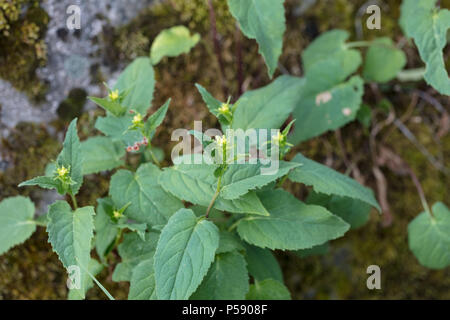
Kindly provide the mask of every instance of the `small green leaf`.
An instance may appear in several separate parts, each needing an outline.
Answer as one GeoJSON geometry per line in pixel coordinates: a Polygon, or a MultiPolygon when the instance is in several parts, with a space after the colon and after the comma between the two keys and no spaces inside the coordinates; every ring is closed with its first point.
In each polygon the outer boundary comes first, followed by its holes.
{"type": "Polygon", "coordinates": [[[267,279],[261,282],[257,281],[252,285],[250,286],[250,290],[246,297],[247,300],[291,300],[291,296],[289,290],[282,283],[272,279],[267,279]]]}
{"type": "Polygon", "coordinates": [[[52,177],[46,176],[39,176],[21,183],[18,185],[19,187],[30,186],[34,186],[36,185],[42,188],[47,189],[56,189],[60,194],[64,194],[65,191],[62,185],[61,181],[57,180],[52,177]]]}
{"type": "Polygon", "coordinates": [[[36,229],[36,223],[32,220],[34,215],[35,210],[34,205],[29,198],[18,196],[16,197],[7,198],[0,202],[0,255],[4,253],[14,246],[24,242],[26,240],[33,234],[36,229]]]}
{"type": "MultiPolygon", "coordinates": [[[[93,217],[95,214],[93,207],[86,207],[80,208],[72,212],[69,204],[64,201],[57,201],[49,207],[47,231],[49,235],[49,241],[52,245],[53,249],[66,269],[72,266],[78,266],[80,269],[81,280],[85,278],[85,270],[88,270],[89,263],[91,259],[90,253],[94,227],[93,217]]],[[[86,290],[85,281],[81,281],[81,285],[80,289],[76,289],[77,295],[84,299],[86,290]]]]}
{"type": "Polygon", "coordinates": [[[171,299],[188,299],[201,283],[209,268],[214,259],[215,252],[219,245],[219,233],[217,227],[211,222],[205,219],[197,218],[191,209],[181,209],[172,216],[167,224],[162,231],[157,247],[154,260],[157,297],[164,300],[171,299]]]}
{"type": "Polygon", "coordinates": [[[149,117],[144,126],[144,129],[145,135],[151,139],[153,136],[157,128],[160,126],[164,119],[167,113],[171,100],[172,99],[168,99],[165,104],[149,117]]]}
{"type": "Polygon", "coordinates": [[[190,298],[193,300],[244,300],[249,288],[249,278],[244,257],[240,253],[233,251],[216,255],[214,263],[211,266],[207,274],[200,285],[190,298]]]}
{"type": "Polygon", "coordinates": [[[438,10],[436,6],[437,0],[403,0],[401,8],[401,12],[400,23],[407,36],[413,38],[419,50],[420,55],[422,59],[426,64],[426,71],[424,76],[427,83],[434,87],[440,94],[450,95],[450,80],[445,63],[443,50],[447,43],[447,36],[450,25],[450,11],[447,9],[438,10]]]}
{"type": "Polygon", "coordinates": [[[311,205],[307,205],[298,200],[288,192],[279,189],[262,193],[261,192],[260,197],[264,205],[270,213],[270,216],[251,216],[241,219],[238,225],[237,230],[241,238],[251,244],[264,248],[288,250],[306,249],[343,236],[350,226],[340,218],[334,215],[324,208],[319,206],[311,205]]]}
{"type": "Polygon", "coordinates": [[[235,111],[231,128],[234,129],[276,129],[281,127],[288,117],[291,112],[296,108],[301,98],[301,92],[305,84],[305,80],[301,78],[290,76],[281,76],[265,87],[245,92],[236,103],[237,107],[235,111]]]}
{"type": "Polygon", "coordinates": [[[284,4],[284,0],[249,0],[245,1],[239,0],[228,0],[228,3],[230,11],[239,24],[242,31],[246,37],[257,40],[259,47],[259,51],[263,56],[267,66],[269,76],[272,77],[277,67],[279,56],[281,55],[283,43],[283,36],[286,29],[284,4]]]}
{"type": "Polygon", "coordinates": [[[245,259],[246,257],[248,271],[253,278],[258,281],[262,281],[268,279],[274,279],[282,283],[283,281],[283,275],[280,267],[277,260],[269,249],[265,249],[247,244],[245,245],[246,251],[245,259]]]}
{"type": "Polygon", "coordinates": [[[138,234],[133,232],[134,233],[127,233],[124,235],[122,243],[118,247],[118,251],[122,260],[115,268],[112,278],[114,282],[125,281],[130,281],[134,268],[140,263],[153,257],[154,256],[159,237],[159,234],[154,232],[147,232],[144,242],[138,234]]]}
{"type": "Polygon", "coordinates": [[[127,108],[122,106],[119,102],[113,101],[107,100],[109,99],[94,97],[88,97],[89,99],[101,107],[108,112],[112,114],[117,117],[124,115],[127,110],[127,108]]]}
{"type": "MultiPolygon", "coordinates": [[[[220,231],[220,235],[219,248],[216,250],[216,254],[225,253],[235,251],[245,251],[243,244],[239,238],[232,233],[225,231],[220,231]]],[[[210,214],[210,217],[213,218],[212,214],[210,214]]]]}
{"type": "Polygon", "coordinates": [[[153,258],[140,262],[133,270],[132,275],[130,282],[130,289],[128,297],[129,300],[157,300],[156,293],[155,279],[154,266],[154,262],[153,258]]]}
{"type": "Polygon", "coordinates": [[[142,224],[132,223],[125,223],[121,224],[116,225],[121,229],[129,229],[129,230],[137,233],[140,238],[144,241],[145,241],[145,235],[147,228],[147,224],[143,223],[142,224]]]}
{"type": "Polygon", "coordinates": [[[95,126],[95,128],[110,138],[115,142],[122,142],[124,150],[128,146],[132,146],[135,142],[142,141],[144,137],[139,130],[128,130],[132,123],[132,115],[127,114],[121,117],[108,116],[106,117],[98,117],[95,126]]]}
{"type": "Polygon", "coordinates": [[[154,85],[155,87],[154,71],[150,59],[145,57],[139,57],[132,62],[123,72],[120,76],[114,88],[122,92],[126,91],[129,93],[123,98],[122,105],[125,106],[129,110],[134,110],[144,115],[150,106],[153,99],[154,85]]]}
{"type": "Polygon", "coordinates": [[[84,159],[83,158],[80,141],[77,132],[77,119],[74,119],[70,124],[68,129],[66,135],[65,139],[63,143],[63,149],[56,160],[58,167],[64,166],[66,168],[71,168],[69,173],[70,177],[74,183],[69,187],[70,191],[73,195],[77,194],[83,182],[83,175],[82,168],[84,159]]]}
{"type": "Polygon", "coordinates": [[[437,202],[432,206],[433,218],[429,213],[425,212],[422,213],[411,222],[408,227],[408,240],[410,249],[414,254],[422,265],[434,269],[442,269],[450,265],[450,210],[441,202],[437,202]]]}
{"type": "Polygon", "coordinates": [[[173,196],[165,191],[158,183],[158,177],[162,174],[159,168],[150,163],[140,165],[136,173],[126,170],[120,170],[112,176],[110,186],[110,194],[114,202],[118,207],[122,207],[131,202],[125,213],[129,218],[141,223],[148,223],[152,225],[158,225],[165,224],[171,215],[184,206],[181,202],[173,196]]]}
{"type": "Polygon", "coordinates": [[[92,137],[81,143],[81,149],[83,153],[83,174],[90,174],[113,169],[124,164],[124,160],[122,159],[125,155],[126,151],[122,144],[116,143],[109,137],[98,136],[96,137],[92,137]]]}
{"type": "Polygon", "coordinates": [[[312,186],[316,192],[331,195],[335,194],[341,196],[360,200],[374,207],[381,212],[381,208],[375,199],[372,190],[363,186],[354,180],[328,167],[306,158],[302,154],[297,154],[293,160],[295,162],[301,163],[302,166],[292,171],[289,175],[289,179],[294,182],[302,183],[308,186],[312,186]]]}
{"type": "Polygon", "coordinates": [[[184,26],[175,26],[168,29],[163,30],[155,39],[152,44],[150,54],[153,65],[157,64],[166,56],[171,57],[175,57],[183,53],[187,53],[198,43],[200,39],[200,35],[196,33],[191,35],[189,30],[184,26]]]}
{"type": "Polygon", "coordinates": [[[373,41],[366,54],[364,65],[363,74],[365,79],[381,83],[387,82],[395,78],[399,72],[403,69],[407,62],[405,53],[401,50],[397,49],[390,38],[380,38],[373,41]]]}

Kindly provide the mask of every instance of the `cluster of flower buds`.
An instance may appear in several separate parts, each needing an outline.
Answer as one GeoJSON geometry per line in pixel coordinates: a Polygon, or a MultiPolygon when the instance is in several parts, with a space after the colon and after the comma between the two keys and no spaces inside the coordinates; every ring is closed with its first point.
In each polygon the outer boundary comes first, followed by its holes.
{"type": "Polygon", "coordinates": [[[139,141],[135,142],[133,146],[129,146],[126,148],[127,152],[136,152],[140,150],[140,146],[145,145],[143,146],[148,146],[149,142],[147,138],[145,136],[142,141],[139,141]]]}

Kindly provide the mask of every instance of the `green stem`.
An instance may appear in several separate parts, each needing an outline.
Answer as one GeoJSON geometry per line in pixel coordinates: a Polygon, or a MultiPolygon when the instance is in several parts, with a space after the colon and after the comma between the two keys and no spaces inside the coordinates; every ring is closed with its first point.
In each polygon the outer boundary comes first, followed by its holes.
{"type": "Polygon", "coordinates": [[[31,220],[32,223],[38,226],[45,227],[48,225],[46,223],[35,220],[31,220]]]}
{"type": "Polygon", "coordinates": [[[74,208],[74,210],[77,210],[78,208],[77,200],[76,199],[72,192],[69,193],[69,194],[71,198],[74,208]]]}
{"type": "Polygon", "coordinates": [[[206,216],[204,217],[208,218],[209,216],[210,211],[212,208],[216,200],[220,193],[221,181],[223,173],[222,174],[218,179],[218,183],[217,186],[216,191],[208,207],[206,212],[206,216]]]}
{"type": "Polygon", "coordinates": [[[158,167],[162,167],[161,166],[160,162],[156,159],[156,157],[153,152],[151,147],[150,146],[149,151],[151,156],[153,161],[154,161],[154,162],[158,167]]]}

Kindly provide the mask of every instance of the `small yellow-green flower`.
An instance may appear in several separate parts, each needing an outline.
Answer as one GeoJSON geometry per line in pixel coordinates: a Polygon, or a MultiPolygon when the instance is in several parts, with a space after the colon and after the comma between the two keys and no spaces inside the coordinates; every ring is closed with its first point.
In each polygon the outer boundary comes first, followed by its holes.
{"type": "Polygon", "coordinates": [[[229,114],[230,112],[230,108],[229,103],[222,103],[221,107],[219,107],[218,111],[220,112],[218,113],[225,114],[229,114]]]}
{"type": "Polygon", "coordinates": [[[279,130],[277,134],[277,135],[272,136],[272,142],[277,145],[280,145],[284,143],[286,138],[285,134],[284,136],[279,130]]]}
{"type": "Polygon", "coordinates": [[[114,210],[113,215],[114,218],[116,219],[120,219],[123,215],[120,211],[114,210]]]}
{"type": "Polygon", "coordinates": [[[143,120],[141,115],[140,113],[136,113],[136,114],[133,118],[132,123],[134,126],[138,126],[142,124],[142,120],[143,120]]]}
{"type": "Polygon", "coordinates": [[[119,97],[119,91],[117,90],[113,90],[115,91],[111,91],[109,94],[109,97],[111,101],[116,101],[119,97]]]}
{"type": "Polygon", "coordinates": [[[56,174],[57,172],[58,177],[62,178],[66,177],[69,173],[69,168],[65,168],[63,165],[62,167],[60,167],[56,169],[56,174]]]}

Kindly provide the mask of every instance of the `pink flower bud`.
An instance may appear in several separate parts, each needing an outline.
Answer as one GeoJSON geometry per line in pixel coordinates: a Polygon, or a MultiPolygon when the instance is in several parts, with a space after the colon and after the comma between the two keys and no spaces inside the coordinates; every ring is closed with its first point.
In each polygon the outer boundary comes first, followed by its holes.
{"type": "Polygon", "coordinates": [[[126,148],[127,152],[131,152],[133,149],[133,147],[131,146],[129,146],[126,148]]]}
{"type": "Polygon", "coordinates": [[[139,151],[139,149],[140,149],[138,145],[135,145],[133,148],[134,151],[139,151]]]}

